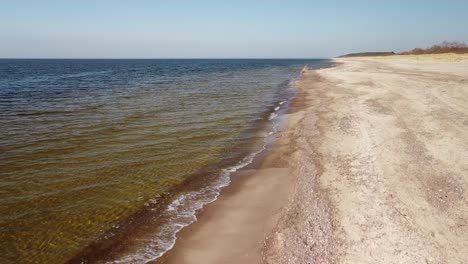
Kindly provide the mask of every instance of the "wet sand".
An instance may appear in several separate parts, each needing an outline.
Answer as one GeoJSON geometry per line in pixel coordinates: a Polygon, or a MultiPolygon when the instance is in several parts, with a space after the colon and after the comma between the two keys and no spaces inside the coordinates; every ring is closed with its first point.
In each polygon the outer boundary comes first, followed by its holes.
{"type": "Polygon", "coordinates": [[[237,179],[232,186],[226,189],[217,201],[205,207],[198,215],[198,221],[179,233],[177,242],[174,248],[159,259],[155,263],[252,263],[261,263],[262,259],[260,254],[265,236],[271,232],[278,220],[281,210],[288,198],[288,186],[284,184],[290,174],[286,168],[262,168],[253,172],[243,171],[245,173],[254,175],[244,175],[242,179],[237,179]]]}
{"type": "Polygon", "coordinates": [[[288,126],[281,134],[278,144],[255,173],[239,179],[221,195],[220,199],[206,207],[199,215],[199,221],[181,232],[175,247],[157,263],[465,263],[468,256],[468,112],[468,60],[437,60],[396,57],[392,58],[360,58],[338,59],[338,67],[313,71],[306,71],[297,83],[299,95],[288,117],[288,126]]]}
{"type": "MultiPolygon", "coordinates": [[[[280,132],[272,150],[256,160],[254,164],[238,171],[233,177],[231,185],[223,189],[218,199],[197,212],[197,222],[185,228],[177,234],[177,241],[174,247],[160,258],[153,262],[154,264],[213,263],[261,263],[263,259],[262,253],[266,243],[265,238],[273,232],[288,203],[293,192],[294,184],[293,174],[290,172],[287,160],[292,148],[285,129],[280,132]]],[[[291,104],[289,112],[295,111],[302,107],[300,98],[291,104]]],[[[289,113],[288,124],[282,124],[289,127],[293,119],[289,113]]]]}

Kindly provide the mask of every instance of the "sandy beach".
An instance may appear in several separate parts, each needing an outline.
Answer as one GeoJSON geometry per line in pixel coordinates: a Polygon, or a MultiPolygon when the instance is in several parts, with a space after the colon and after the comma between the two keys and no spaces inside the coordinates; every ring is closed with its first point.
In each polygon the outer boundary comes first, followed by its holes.
{"type": "Polygon", "coordinates": [[[466,263],[468,256],[468,204],[466,194],[468,186],[468,60],[393,56],[395,57],[338,59],[336,67],[314,71],[306,71],[297,83],[298,96],[288,115],[288,126],[282,133],[275,149],[252,175],[238,179],[218,200],[204,209],[199,215],[199,221],[181,232],[176,246],[157,263],[466,263]]]}
{"type": "Polygon", "coordinates": [[[377,264],[468,264],[468,26],[468,0],[422,1],[245,1],[37,1],[6,1],[1,5],[0,96],[0,264],[32,263],[101,264],[377,264]]]}

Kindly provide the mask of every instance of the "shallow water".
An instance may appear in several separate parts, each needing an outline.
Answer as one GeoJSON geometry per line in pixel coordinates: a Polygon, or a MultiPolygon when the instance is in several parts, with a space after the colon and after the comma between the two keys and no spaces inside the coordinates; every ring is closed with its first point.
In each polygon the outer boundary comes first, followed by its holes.
{"type": "Polygon", "coordinates": [[[249,162],[267,133],[269,118],[279,104],[291,98],[291,82],[306,64],[313,68],[329,66],[328,60],[0,60],[0,257],[1,263],[33,262],[38,263],[58,263],[67,261],[96,239],[104,239],[122,224],[131,225],[128,219],[142,211],[157,207],[161,195],[189,179],[196,179],[197,184],[189,183],[187,189],[179,188],[179,193],[164,211],[167,215],[161,216],[161,210],[151,215],[153,219],[165,218],[172,226],[161,225],[152,235],[133,244],[133,253],[118,258],[122,261],[144,262],[157,257],[173,243],[174,223],[180,227],[194,220],[193,212],[205,203],[215,199],[219,188],[227,184],[229,171],[249,162]]]}

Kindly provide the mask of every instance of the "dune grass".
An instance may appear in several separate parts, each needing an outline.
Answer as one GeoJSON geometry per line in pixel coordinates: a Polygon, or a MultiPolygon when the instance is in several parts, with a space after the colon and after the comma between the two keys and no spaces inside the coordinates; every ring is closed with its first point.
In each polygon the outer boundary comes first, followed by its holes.
{"type": "Polygon", "coordinates": [[[388,56],[384,56],[381,58],[388,59],[411,59],[425,61],[459,61],[468,60],[468,53],[463,54],[455,53],[441,53],[437,54],[411,54],[405,55],[407,54],[401,54],[388,56]]]}

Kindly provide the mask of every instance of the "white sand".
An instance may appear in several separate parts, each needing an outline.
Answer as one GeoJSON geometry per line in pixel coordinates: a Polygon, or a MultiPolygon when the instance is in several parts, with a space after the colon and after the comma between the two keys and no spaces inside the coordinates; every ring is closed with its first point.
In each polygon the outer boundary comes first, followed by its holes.
{"type": "Polygon", "coordinates": [[[455,62],[406,59],[400,57],[395,59],[364,58],[339,60],[342,64],[335,68],[321,70],[317,73],[307,72],[297,85],[307,95],[301,117],[288,133],[296,136],[292,143],[295,149],[290,161],[290,169],[296,178],[296,191],[275,232],[269,237],[264,253],[266,263],[468,263],[468,60],[455,62]]]}

